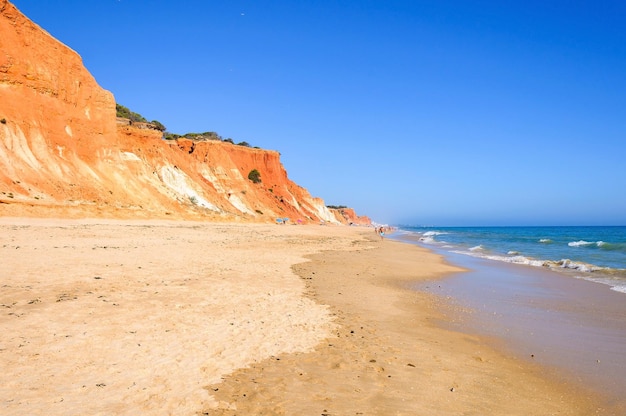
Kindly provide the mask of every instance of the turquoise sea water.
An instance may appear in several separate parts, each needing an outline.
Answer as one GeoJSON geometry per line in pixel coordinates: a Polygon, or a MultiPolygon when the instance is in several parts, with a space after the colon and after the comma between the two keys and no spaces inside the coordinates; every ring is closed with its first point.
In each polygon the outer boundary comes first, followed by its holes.
{"type": "Polygon", "coordinates": [[[435,227],[399,226],[399,233],[411,239],[417,239],[424,245],[460,254],[503,262],[547,268],[581,278],[609,285],[615,291],[626,293],[626,226],[596,226],[584,227],[580,226],[530,227],[435,227]]]}

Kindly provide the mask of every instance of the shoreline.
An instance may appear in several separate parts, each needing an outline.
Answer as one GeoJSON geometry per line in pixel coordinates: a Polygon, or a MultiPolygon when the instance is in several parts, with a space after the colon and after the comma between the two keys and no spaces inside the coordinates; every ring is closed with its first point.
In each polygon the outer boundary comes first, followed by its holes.
{"type": "Polygon", "coordinates": [[[0,357],[5,365],[0,376],[0,406],[5,414],[77,415],[103,413],[124,415],[255,414],[343,415],[348,414],[448,414],[567,415],[609,414],[600,396],[589,395],[586,390],[545,377],[540,366],[528,365],[493,349],[486,338],[445,329],[440,324],[451,305],[429,294],[409,289],[416,280],[430,281],[461,270],[444,262],[442,256],[413,245],[375,237],[369,228],[154,221],[0,218],[0,255],[4,262],[0,315],[0,329],[7,335],[0,342],[0,357]]]}
{"type": "Polygon", "coordinates": [[[456,304],[472,311],[460,318],[461,324],[451,323],[450,328],[497,338],[504,349],[526,361],[538,362],[558,378],[574,381],[595,391],[626,411],[626,402],[622,394],[626,379],[626,363],[623,359],[623,352],[626,347],[626,309],[623,302],[623,294],[613,290],[608,285],[549,270],[543,270],[530,266],[501,263],[435,249],[453,264],[467,268],[468,272],[447,278],[436,286],[421,285],[417,290],[425,290],[436,295],[454,298],[456,304]]]}

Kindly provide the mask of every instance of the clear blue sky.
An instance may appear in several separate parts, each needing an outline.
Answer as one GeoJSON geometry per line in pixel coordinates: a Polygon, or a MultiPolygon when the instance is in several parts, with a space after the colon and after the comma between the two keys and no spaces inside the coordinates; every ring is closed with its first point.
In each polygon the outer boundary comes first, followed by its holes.
{"type": "Polygon", "coordinates": [[[278,151],[291,179],[331,205],[348,205],[379,223],[429,225],[626,225],[626,1],[475,1],[219,0],[154,1],[142,0],[16,0],[12,3],[49,33],[79,53],[100,85],[114,94],[117,102],[176,133],[215,131],[223,137],[278,151]]]}

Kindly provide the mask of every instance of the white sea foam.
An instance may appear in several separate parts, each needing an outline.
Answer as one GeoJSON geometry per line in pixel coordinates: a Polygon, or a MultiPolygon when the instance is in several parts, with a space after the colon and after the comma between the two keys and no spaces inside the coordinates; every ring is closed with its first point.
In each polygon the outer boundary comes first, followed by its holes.
{"type": "Polygon", "coordinates": [[[497,255],[487,255],[479,251],[481,250],[476,250],[472,251],[452,251],[459,254],[469,255],[473,257],[477,257],[497,261],[508,263],[523,265],[527,265],[531,266],[540,267],[544,266],[545,261],[536,260],[528,258],[524,256],[518,255],[511,256],[497,255]]]}
{"type": "MultiPolygon", "coordinates": [[[[568,259],[563,259],[557,262],[554,262],[555,265],[562,268],[577,270],[583,272],[592,272],[597,271],[605,269],[604,268],[589,264],[581,262],[572,261],[568,259]]],[[[545,262],[548,263],[553,263],[551,262],[545,262]]]]}
{"type": "Polygon", "coordinates": [[[611,287],[611,290],[618,291],[616,292],[626,293],[626,286],[621,286],[621,285],[619,286],[615,286],[611,287]]]}
{"type": "Polygon", "coordinates": [[[599,283],[610,286],[611,290],[622,293],[626,293],[626,280],[619,278],[607,278],[592,276],[575,276],[578,278],[596,283],[599,283]]]}
{"type": "Polygon", "coordinates": [[[595,242],[590,242],[583,240],[578,240],[580,241],[570,242],[569,241],[568,246],[573,247],[582,247],[586,246],[597,245],[597,243],[595,242]]]}
{"type": "Polygon", "coordinates": [[[549,244],[553,242],[551,239],[543,238],[544,239],[540,239],[539,242],[545,244],[549,244]]]}
{"type": "Polygon", "coordinates": [[[509,263],[539,267],[543,267],[544,263],[543,261],[531,259],[524,256],[518,255],[509,257],[505,256],[487,256],[489,259],[501,261],[509,263]]]}
{"type": "Polygon", "coordinates": [[[433,237],[439,235],[444,235],[449,233],[437,231],[428,231],[422,234],[426,237],[433,237]]]}
{"type": "Polygon", "coordinates": [[[508,255],[487,255],[482,252],[483,248],[481,246],[477,246],[465,251],[454,250],[453,252],[487,259],[497,261],[515,264],[526,265],[536,267],[545,267],[555,269],[569,269],[587,273],[603,270],[607,270],[607,268],[600,267],[590,264],[564,259],[558,261],[540,260],[526,257],[514,252],[509,252],[508,255]]]}
{"type": "Polygon", "coordinates": [[[420,241],[426,244],[430,244],[445,243],[442,241],[437,241],[434,237],[441,235],[449,234],[450,233],[435,231],[428,231],[421,234],[420,241]]]}

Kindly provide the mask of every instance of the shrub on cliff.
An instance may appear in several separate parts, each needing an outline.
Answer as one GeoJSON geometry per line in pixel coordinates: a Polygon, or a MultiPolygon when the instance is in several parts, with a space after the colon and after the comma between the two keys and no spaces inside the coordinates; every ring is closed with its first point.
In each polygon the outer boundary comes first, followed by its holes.
{"type": "Polygon", "coordinates": [[[184,137],[191,140],[201,141],[204,140],[222,140],[221,136],[218,133],[214,132],[206,132],[200,133],[190,132],[178,137],[184,137]]]}
{"type": "Polygon", "coordinates": [[[118,104],[116,104],[116,116],[122,118],[126,118],[130,120],[132,121],[130,122],[147,122],[147,120],[141,115],[137,113],[133,112],[126,107],[122,105],[118,104]]]}
{"type": "Polygon", "coordinates": [[[146,123],[149,125],[148,128],[153,128],[159,131],[164,132],[166,131],[166,127],[160,122],[156,120],[154,120],[148,123],[148,121],[141,114],[133,112],[126,107],[122,105],[116,103],[116,117],[130,119],[131,124],[136,123],[146,123]]]}
{"type": "Polygon", "coordinates": [[[248,179],[252,181],[252,182],[256,184],[261,182],[261,176],[258,170],[256,169],[254,169],[250,171],[248,175],[248,179]]]}
{"type": "Polygon", "coordinates": [[[162,132],[164,132],[166,131],[166,127],[163,124],[156,120],[154,120],[150,122],[150,123],[155,126],[156,129],[162,132]]]}
{"type": "Polygon", "coordinates": [[[181,137],[179,134],[177,134],[169,132],[165,132],[164,137],[165,140],[175,140],[181,137]]]}

